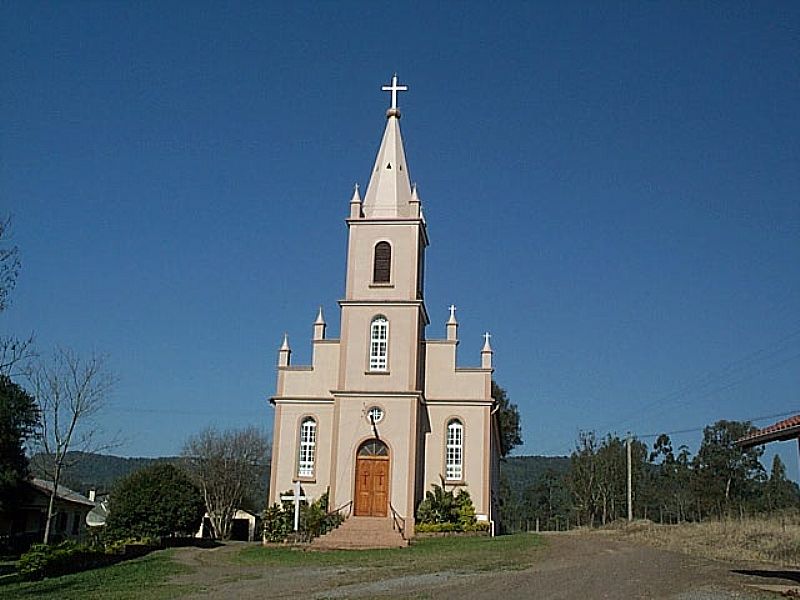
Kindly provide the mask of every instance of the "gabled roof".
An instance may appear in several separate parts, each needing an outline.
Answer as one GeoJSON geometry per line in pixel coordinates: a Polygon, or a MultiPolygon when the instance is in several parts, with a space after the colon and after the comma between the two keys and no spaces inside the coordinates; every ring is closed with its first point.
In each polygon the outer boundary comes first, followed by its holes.
{"type": "Polygon", "coordinates": [[[798,438],[800,438],[800,414],[798,414],[756,431],[743,437],[736,441],[736,444],[743,448],[747,448],[773,441],[783,441],[798,438]]]}
{"type": "MultiPolygon", "coordinates": [[[[70,502],[87,506],[93,507],[97,504],[86,497],[64,486],[58,485],[56,497],[61,501],[70,502]]],[[[53,488],[53,482],[36,478],[32,478],[28,482],[33,488],[49,496],[52,492],[53,488]]]]}

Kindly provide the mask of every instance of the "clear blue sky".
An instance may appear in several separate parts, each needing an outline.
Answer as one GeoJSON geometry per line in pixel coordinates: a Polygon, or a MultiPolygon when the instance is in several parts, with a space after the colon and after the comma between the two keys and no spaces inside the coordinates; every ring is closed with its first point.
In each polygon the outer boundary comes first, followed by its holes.
{"type": "MultiPolygon", "coordinates": [[[[498,380],[521,408],[525,445],[517,453],[568,454],[580,428],[646,434],[699,428],[718,419],[742,419],[800,411],[800,10],[798,2],[532,3],[358,3],[8,2],[0,2],[0,212],[10,214],[24,265],[11,308],[0,316],[1,331],[22,335],[34,331],[40,350],[59,344],[107,353],[120,382],[102,424],[126,437],[118,454],[174,455],[188,436],[207,425],[271,427],[276,352],[284,330],[289,332],[296,363],[309,360],[311,326],[318,304],[324,305],[332,336],[338,335],[338,300],[343,293],[348,203],[354,181],[365,186],[383,128],[388,98],[380,89],[395,70],[411,90],[401,96],[402,124],[412,179],[418,182],[432,240],[427,265],[428,337],[442,337],[449,303],[459,306],[461,364],[478,364],[482,331],[492,331],[498,380]]],[[[796,477],[796,446],[777,445],[796,477]]],[[[674,436],[696,449],[701,433],[694,431],[674,436]]]]}

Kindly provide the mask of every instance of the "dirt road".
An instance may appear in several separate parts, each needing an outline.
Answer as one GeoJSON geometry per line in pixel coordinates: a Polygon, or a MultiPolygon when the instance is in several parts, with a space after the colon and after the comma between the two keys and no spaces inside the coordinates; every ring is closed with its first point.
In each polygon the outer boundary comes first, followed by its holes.
{"type": "Polygon", "coordinates": [[[494,572],[461,572],[455,564],[452,571],[429,574],[382,574],[350,567],[315,568],[243,566],[230,564],[226,557],[239,549],[235,546],[226,546],[213,550],[183,549],[176,555],[177,559],[196,568],[193,574],[180,577],[177,582],[191,584],[196,591],[191,598],[372,598],[376,597],[509,600],[518,599],[647,599],[712,600],[778,598],[756,589],[753,585],[800,585],[800,573],[774,570],[771,576],[765,576],[770,570],[762,565],[728,564],[674,553],[633,543],[612,534],[555,534],[547,537],[547,546],[534,566],[525,570],[494,572]]]}

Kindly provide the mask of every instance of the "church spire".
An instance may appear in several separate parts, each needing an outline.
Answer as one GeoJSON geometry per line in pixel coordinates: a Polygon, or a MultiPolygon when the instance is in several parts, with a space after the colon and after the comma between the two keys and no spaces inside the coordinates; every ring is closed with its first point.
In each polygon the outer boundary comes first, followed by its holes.
{"type": "Polygon", "coordinates": [[[400,112],[397,103],[397,92],[407,91],[408,87],[397,83],[397,75],[394,74],[391,85],[381,87],[383,90],[391,92],[391,103],[387,113],[387,123],[363,203],[363,213],[365,218],[411,218],[411,207],[412,193],[399,124],[400,112]]]}

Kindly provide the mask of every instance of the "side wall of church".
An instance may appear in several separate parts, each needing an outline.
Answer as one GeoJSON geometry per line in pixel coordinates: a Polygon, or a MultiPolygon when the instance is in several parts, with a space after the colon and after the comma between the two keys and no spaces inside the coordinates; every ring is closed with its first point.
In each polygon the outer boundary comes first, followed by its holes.
{"type": "Polygon", "coordinates": [[[275,424],[273,438],[272,467],[270,482],[270,504],[277,501],[279,495],[293,488],[295,479],[300,479],[303,492],[314,500],[327,491],[330,481],[332,447],[334,435],[334,402],[329,400],[316,402],[286,401],[277,403],[275,413],[275,424]],[[300,425],[303,420],[310,417],[316,421],[316,438],[314,474],[309,477],[298,477],[299,443],[300,425]]]}
{"type": "Polygon", "coordinates": [[[488,518],[492,515],[492,428],[491,368],[457,368],[456,363],[457,340],[430,340],[426,342],[425,394],[428,405],[429,432],[425,445],[425,468],[424,489],[429,490],[433,484],[441,484],[441,478],[446,476],[446,447],[448,423],[455,419],[463,424],[463,478],[458,481],[445,481],[449,490],[461,486],[469,492],[478,515],[488,518]]]}
{"type": "Polygon", "coordinates": [[[458,481],[445,480],[447,489],[454,489],[462,487],[469,492],[478,515],[490,515],[490,449],[491,443],[490,406],[462,404],[457,402],[444,403],[428,404],[428,411],[430,422],[430,432],[426,446],[426,489],[430,489],[433,484],[441,485],[441,478],[446,476],[446,445],[447,425],[452,419],[457,419],[463,424],[463,478],[458,481]]]}

